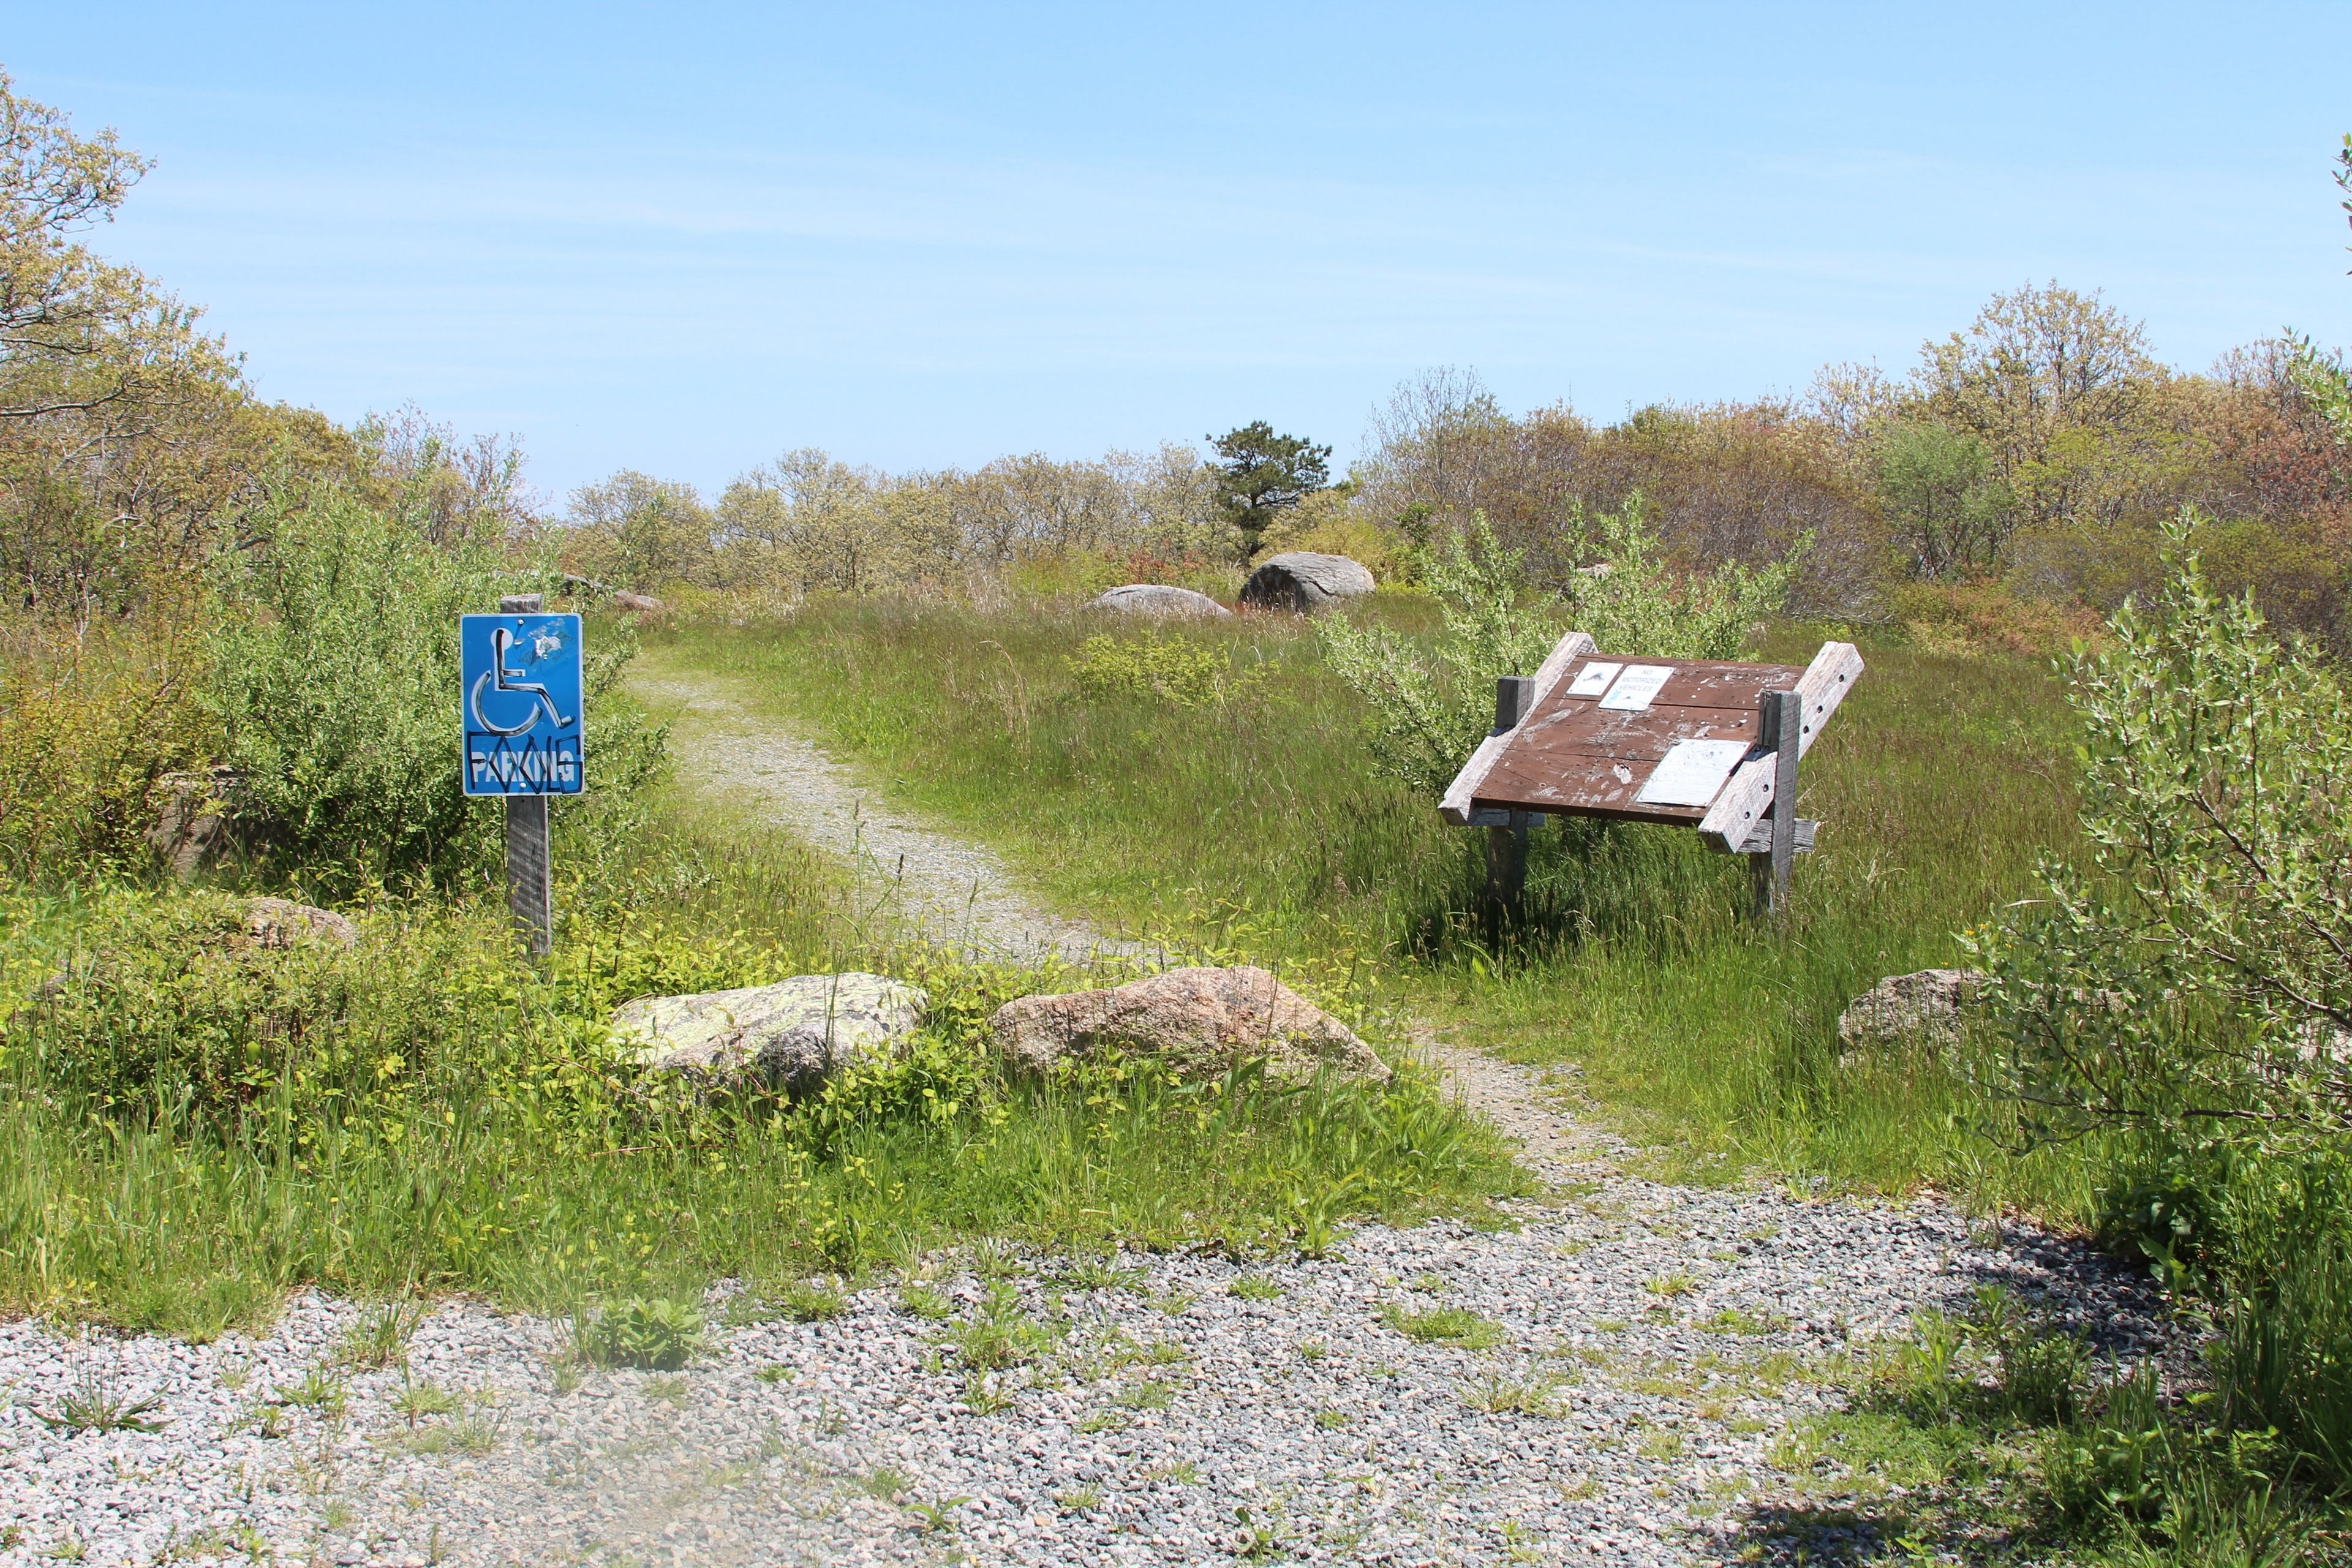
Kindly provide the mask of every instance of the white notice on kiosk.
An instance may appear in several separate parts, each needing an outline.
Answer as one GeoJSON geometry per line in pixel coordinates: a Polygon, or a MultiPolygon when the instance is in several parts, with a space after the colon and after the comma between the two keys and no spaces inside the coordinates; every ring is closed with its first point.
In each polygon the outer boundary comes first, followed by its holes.
{"type": "Polygon", "coordinates": [[[1611,681],[1624,668],[1621,662],[1594,661],[1585,665],[1573,679],[1567,689],[1567,695],[1573,697],[1599,697],[1607,689],[1611,681]]]}
{"type": "Polygon", "coordinates": [[[1709,805],[1749,749],[1747,742],[1735,740],[1687,740],[1672,746],[1637,794],[1636,800],[1646,805],[1698,807],[1709,805]]]}
{"type": "Polygon", "coordinates": [[[1633,711],[1645,710],[1675,671],[1669,667],[1633,665],[1626,668],[1598,704],[1601,709],[1633,711]]]}

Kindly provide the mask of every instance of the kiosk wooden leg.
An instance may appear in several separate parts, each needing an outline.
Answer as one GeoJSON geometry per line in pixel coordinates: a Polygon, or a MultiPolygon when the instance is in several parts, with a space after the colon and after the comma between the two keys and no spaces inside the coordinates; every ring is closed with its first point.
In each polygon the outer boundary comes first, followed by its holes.
{"type": "MultiPolygon", "coordinates": [[[[1521,909],[1534,812],[1512,811],[1507,825],[1487,829],[1487,899],[1498,931],[1505,917],[1516,918],[1521,909]]],[[[1528,678],[1511,676],[1497,679],[1494,735],[1507,734],[1525,720],[1533,703],[1536,681],[1528,678]]]]}
{"type": "Polygon", "coordinates": [[[1803,700],[1796,691],[1768,691],[1759,700],[1760,742],[1775,750],[1774,793],[1769,809],[1769,849],[1749,855],[1755,910],[1759,919],[1780,917],[1787,911],[1797,836],[1798,765],[1801,748],[1803,700]]]}
{"type": "Polygon", "coordinates": [[[1522,905],[1534,813],[1512,812],[1509,825],[1487,828],[1487,900],[1499,911],[1517,916],[1522,905]]]}

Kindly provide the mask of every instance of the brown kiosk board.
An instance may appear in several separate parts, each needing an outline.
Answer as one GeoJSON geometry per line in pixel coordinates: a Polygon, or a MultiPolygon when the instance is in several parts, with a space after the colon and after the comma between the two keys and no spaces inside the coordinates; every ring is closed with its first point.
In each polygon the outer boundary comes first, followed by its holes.
{"type": "Polygon", "coordinates": [[[1490,852],[1497,892],[1514,892],[1524,869],[1524,836],[1535,814],[1577,815],[1696,827],[1713,848],[1758,856],[1759,903],[1777,910],[1785,897],[1790,856],[1810,848],[1813,825],[1794,818],[1796,765],[1864,668],[1852,644],[1825,643],[1808,667],[1601,655],[1587,634],[1572,632],[1560,639],[1534,678],[1507,678],[1498,684],[1496,724],[1448,787],[1440,809],[1450,823],[1497,829],[1490,852]]]}

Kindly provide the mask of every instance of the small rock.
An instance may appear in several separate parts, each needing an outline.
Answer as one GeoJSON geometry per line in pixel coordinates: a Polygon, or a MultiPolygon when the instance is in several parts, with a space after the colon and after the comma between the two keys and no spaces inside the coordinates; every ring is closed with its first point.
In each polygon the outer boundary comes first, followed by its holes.
{"type": "Polygon", "coordinates": [[[896,1040],[920,1026],[929,1004],[927,993],[881,975],[850,973],[834,975],[801,975],[768,985],[703,994],[636,999],[616,1009],[610,1021],[615,1033],[636,1044],[639,1062],[717,1083],[750,1079],[796,1090],[813,1088],[846,1065],[887,1051],[896,1040]]]}
{"type": "Polygon", "coordinates": [[[1276,609],[1303,614],[1318,612],[1350,598],[1372,593],[1376,584],[1370,570],[1349,557],[1311,552],[1285,552],[1267,559],[1254,571],[1241,590],[1240,602],[1245,608],[1276,609]]]}
{"type": "Polygon", "coordinates": [[[1270,1077],[1296,1082],[1328,1068],[1345,1077],[1386,1080],[1391,1071],[1350,1029],[1300,997],[1263,968],[1185,967],[1105,990],[1022,997],[1000,1008],[989,1021],[992,1044],[1009,1063],[1039,1072],[1067,1058],[1087,1058],[1111,1047],[1161,1058],[1185,1078],[1213,1077],[1251,1058],[1265,1058],[1270,1077]]]}
{"type": "Polygon", "coordinates": [[[626,612],[643,614],[656,614],[665,609],[662,601],[656,597],[625,590],[617,590],[611,595],[611,603],[615,608],[626,612]]]}
{"type": "Polygon", "coordinates": [[[243,920],[243,928],[259,948],[286,949],[306,939],[317,939],[345,949],[355,946],[359,936],[351,920],[336,912],[273,897],[254,899],[247,906],[243,920]]]}
{"type": "Polygon", "coordinates": [[[1850,1051],[1917,1045],[1939,1050],[1958,1043],[1964,1005],[1974,998],[1985,979],[1980,972],[1958,969],[1929,969],[1885,978],[1853,1001],[1839,1017],[1838,1031],[1850,1051]]]}
{"type": "Polygon", "coordinates": [[[1230,616],[1233,613],[1208,595],[1173,585],[1137,584],[1110,588],[1090,602],[1088,608],[1158,617],[1178,616],[1212,618],[1230,616]]]}

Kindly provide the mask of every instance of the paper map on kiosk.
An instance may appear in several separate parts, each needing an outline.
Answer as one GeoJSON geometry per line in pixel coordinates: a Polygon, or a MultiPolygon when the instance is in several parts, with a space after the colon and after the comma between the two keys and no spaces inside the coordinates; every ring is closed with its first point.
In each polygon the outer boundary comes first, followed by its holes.
{"type": "Polygon", "coordinates": [[[1686,740],[1673,745],[1635,796],[1640,803],[1658,805],[1701,806],[1709,805],[1749,749],[1748,742],[1734,740],[1686,740]]]}

